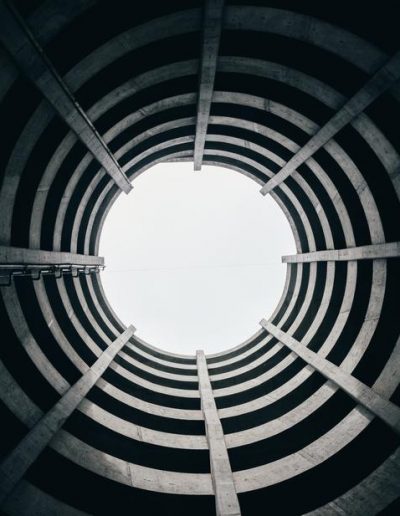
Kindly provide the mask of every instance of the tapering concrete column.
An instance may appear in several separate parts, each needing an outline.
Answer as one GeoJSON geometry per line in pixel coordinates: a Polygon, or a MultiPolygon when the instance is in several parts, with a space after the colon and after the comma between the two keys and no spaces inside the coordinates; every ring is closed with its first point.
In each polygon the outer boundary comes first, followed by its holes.
{"type": "Polygon", "coordinates": [[[18,66],[41,92],[68,126],[72,129],[105,170],[112,178],[121,190],[128,194],[132,186],[111,151],[71,92],[66,84],[59,75],[25,22],[12,5],[0,0],[0,39],[7,50],[18,66]]]}
{"type": "Polygon", "coordinates": [[[199,349],[196,353],[201,404],[205,422],[206,434],[209,447],[211,472],[215,496],[216,508],[217,516],[240,516],[241,514],[239,503],[235,487],[222,427],[218,414],[210,382],[205,356],[203,351],[199,349]]]}
{"type": "Polygon", "coordinates": [[[400,408],[390,401],[385,399],[373,390],[347,372],[316,353],[302,344],[298,341],[269,322],[263,319],[260,323],[267,331],[307,363],[329,380],[330,380],[352,397],[355,401],[366,408],[373,414],[381,419],[393,430],[400,435],[400,408]]]}
{"type": "Polygon", "coordinates": [[[330,140],[344,127],[367,108],[372,102],[397,82],[400,78],[400,52],[397,52],[353,97],[349,99],[335,115],[322,127],[317,132],[285,165],[278,173],[263,186],[260,192],[264,195],[270,192],[294,172],[297,168],[308,160],[316,151],[322,147],[330,140]]]}
{"type": "Polygon", "coordinates": [[[220,40],[224,0],[206,0],[204,10],[202,52],[199,76],[199,87],[197,107],[197,115],[195,141],[194,156],[194,170],[200,170],[202,165],[204,149],[214,85],[218,54],[220,40]]]}
{"type": "Polygon", "coordinates": [[[0,506],[2,506],[8,496],[22,479],[27,470],[45,448],[67,419],[78,406],[88,392],[102,375],[116,355],[135,331],[134,326],[129,326],[102,354],[88,370],[37,423],[5,459],[0,466],[0,506]]]}

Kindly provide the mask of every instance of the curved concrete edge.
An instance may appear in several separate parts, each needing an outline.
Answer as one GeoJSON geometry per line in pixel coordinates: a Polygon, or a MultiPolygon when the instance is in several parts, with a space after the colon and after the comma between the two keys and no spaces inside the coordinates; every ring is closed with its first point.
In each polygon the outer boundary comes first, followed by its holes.
{"type": "Polygon", "coordinates": [[[210,473],[186,473],[157,469],[128,462],[101,451],[75,437],[64,430],[60,430],[50,444],[51,448],[62,456],[83,468],[96,474],[124,485],[149,491],[185,495],[212,495],[213,491],[210,473]]]}
{"type": "Polygon", "coordinates": [[[400,450],[398,449],[381,465],[357,485],[348,491],[327,504],[315,510],[304,515],[305,516],[316,516],[337,515],[341,516],[349,514],[353,516],[372,516],[379,514],[399,496],[400,474],[400,450]]]}
{"type": "Polygon", "coordinates": [[[350,99],[339,110],[286,164],[276,175],[263,186],[260,192],[264,195],[270,192],[294,172],[298,167],[309,159],[317,150],[323,146],[330,140],[344,127],[365,110],[370,104],[398,81],[400,77],[400,52],[398,52],[350,99]]]}
{"type": "Polygon", "coordinates": [[[233,478],[233,476],[222,427],[218,414],[208,373],[206,360],[203,350],[196,351],[198,372],[200,397],[201,397],[201,405],[204,416],[207,440],[209,445],[211,473],[214,488],[217,516],[240,516],[241,512],[233,478]]]}
{"type": "Polygon", "coordinates": [[[358,403],[367,409],[374,415],[381,419],[394,431],[400,435],[400,408],[390,401],[385,399],[369,387],[339,367],[335,365],[303,345],[292,337],[265,320],[262,320],[260,324],[280,341],[306,362],[328,379],[332,381],[342,389],[358,403]]]}
{"type": "Polygon", "coordinates": [[[2,504],[21,479],[29,467],[44,449],[78,405],[101,376],[115,356],[134,332],[135,328],[131,326],[116,339],[102,354],[92,366],[61,398],[40,420],[20,442],[17,446],[3,461],[0,468],[0,504],[2,504]]]}
{"type": "Polygon", "coordinates": [[[54,516],[90,516],[89,514],[73,507],[48,494],[25,480],[22,480],[8,498],[3,506],[5,513],[9,516],[26,516],[51,514],[54,516]]]}
{"type": "Polygon", "coordinates": [[[121,190],[128,194],[132,186],[108,147],[88,117],[49,60],[40,45],[16,10],[8,4],[0,2],[1,40],[19,67],[41,92],[68,126],[77,134],[80,139],[109,174],[121,190]]]}

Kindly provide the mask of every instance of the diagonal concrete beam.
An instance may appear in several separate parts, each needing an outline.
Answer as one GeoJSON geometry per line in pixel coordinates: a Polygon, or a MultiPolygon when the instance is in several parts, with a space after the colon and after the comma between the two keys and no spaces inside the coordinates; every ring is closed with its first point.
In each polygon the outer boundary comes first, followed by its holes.
{"type": "Polygon", "coordinates": [[[214,489],[217,516],[240,516],[241,514],[239,503],[235,487],[230,463],[221,423],[218,414],[213,394],[205,356],[203,351],[199,349],[196,353],[200,395],[206,430],[206,434],[209,447],[211,473],[214,489]]]}
{"type": "Polygon", "coordinates": [[[326,250],[282,256],[282,263],[304,263],[322,261],[345,261],[356,260],[393,258],[400,257],[400,242],[391,242],[389,243],[377,244],[334,250],[326,250]]]}
{"type": "Polygon", "coordinates": [[[72,265],[97,265],[104,266],[104,258],[99,256],[87,255],[64,252],[60,252],[25,248],[4,246],[0,246],[0,266],[1,264],[38,265],[72,265]]]}
{"type": "Polygon", "coordinates": [[[263,186],[260,192],[265,195],[270,192],[277,186],[287,179],[297,168],[308,160],[313,154],[330,140],[344,127],[367,108],[371,103],[400,79],[400,52],[398,52],[365,84],[363,88],[356,93],[351,99],[347,101],[337,113],[321,128],[317,132],[284,166],[284,167],[263,186]]]}
{"type": "Polygon", "coordinates": [[[8,496],[22,479],[27,470],[45,448],[61,427],[102,375],[116,355],[126,343],[136,330],[133,326],[129,326],[102,354],[86,372],[38,422],[20,442],[14,450],[5,458],[0,467],[0,507],[8,496]]]}
{"type": "Polygon", "coordinates": [[[373,390],[347,372],[316,353],[271,323],[263,319],[260,323],[268,332],[326,378],[334,383],[345,392],[359,404],[363,406],[386,423],[390,428],[398,434],[400,434],[400,408],[390,401],[385,399],[373,390]]]}
{"type": "Polygon", "coordinates": [[[65,122],[84,144],[114,181],[120,189],[127,193],[132,189],[130,182],[105,142],[98,132],[65,83],[59,75],[24,21],[19,15],[12,5],[4,0],[0,0],[0,40],[19,68],[33,83],[41,92],[65,122]]]}
{"type": "Polygon", "coordinates": [[[203,28],[203,33],[202,52],[199,79],[199,87],[197,107],[197,114],[196,129],[194,151],[194,170],[201,170],[206,136],[214,86],[218,54],[221,32],[224,0],[205,0],[203,28]]]}

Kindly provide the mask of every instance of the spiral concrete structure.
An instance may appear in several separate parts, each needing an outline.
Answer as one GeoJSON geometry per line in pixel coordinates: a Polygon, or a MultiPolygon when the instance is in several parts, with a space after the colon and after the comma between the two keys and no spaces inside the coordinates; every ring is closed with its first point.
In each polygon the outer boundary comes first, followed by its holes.
{"type": "Polygon", "coordinates": [[[1,511],[11,515],[145,514],[150,515],[298,515],[352,515],[399,514],[400,356],[400,156],[400,54],[396,5],[384,2],[352,12],[351,3],[238,0],[182,0],[135,2],[85,0],[0,2],[0,105],[2,125],[0,204],[0,268],[15,271],[9,286],[1,287],[1,511]],[[261,194],[271,194],[290,220],[298,254],[282,258],[287,265],[286,285],[273,315],[244,343],[217,355],[178,356],[145,343],[119,321],[103,294],[100,275],[89,272],[104,262],[97,254],[102,223],[116,198],[129,192],[139,174],[163,161],[193,161],[197,170],[202,164],[223,166],[260,183],[261,194]],[[36,276],[15,273],[27,266],[39,271],[36,276]]]}

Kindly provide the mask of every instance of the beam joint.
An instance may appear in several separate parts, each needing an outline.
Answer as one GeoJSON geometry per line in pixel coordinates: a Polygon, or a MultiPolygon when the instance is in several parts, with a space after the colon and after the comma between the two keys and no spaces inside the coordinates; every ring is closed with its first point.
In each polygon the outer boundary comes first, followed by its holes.
{"type": "Polygon", "coordinates": [[[323,126],[310,139],[273,177],[264,184],[260,191],[264,195],[269,193],[296,171],[297,168],[304,163],[316,152],[328,142],[344,127],[348,124],[360,114],[373,102],[381,95],[396,83],[400,78],[400,50],[379,70],[375,73],[361,89],[343,105],[339,111],[323,126]]]}
{"type": "Polygon", "coordinates": [[[130,182],[107,145],[52,64],[28,26],[11,3],[4,0],[0,0],[0,39],[6,49],[19,68],[30,81],[35,85],[64,121],[83,143],[89,151],[111,177],[121,190],[128,194],[132,187],[130,182]]]}
{"type": "Polygon", "coordinates": [[[27,265],[32,264],[48,265],[59,264],[71,264],[87,266],[92,265],[104,266],[104,258],[99,256],[79,254],[75,253],[52,251],[0,245],[0,264],[11,264],[15,263],[27,265]]]}
{"type": "Polygon", "coordinates": [[[224,4],[224,0],[205,0],[203,30],[202,51],[199,78],[199,87],[197,109],[197,115],[195,141],[194,148],[194,171],[201,170],[210,111],[213,93],[222,25],[222,21],[224,4]]]}
{"type": "Polygon", "coordinates": [[[205,424],[207,441],[209,446],[211,475],[213,484],[216,504],[216,512],[217,516],[240,516],[241,513],[226,445],[222,426],[219,417],[213,394],[205,356],[203,350],[197,350],[196,355],[201,403],[205,424]]]}
{"type": "Polygon", "coordinates": [[[377,259],[400,258],[400,242],[391,242],[389,243],[375,244],[356,247],[332,250],[326,250],[282,256],[282,263],[305,263],[323,261],[347,261],[356,260],[377,259]]]}
{"type": "Polygon", "coordinates": [[[119,337],[110,344],[95,362],[74,385],[70,387],[58,402],[50,409],[26,435],[12,452],[5,458],[0,467],[0,506],[2,506],[8,497],[23,477],[28,469],[46,447],[67,419],[83,400],[89,391],[99,379],[117,354],[135,332],[134,326],[129,326],[119,337]]]}
{"type": "Polygon", "coordinates": [[[11,287],[12,279],[18,277],[28,277],[34,280],[40,280],[42,276],[51,275],[56,278],[60,278],[65,275],[70,275],[77,278],[79,274],[84,274],[88,275],[99,272],[104,269],[104,257],[89,255],[24,248],[4,246],[0,246],[0,287],[11,287]]]}
{"type": "Polygon", "coordinates": [[[355,401],[364,407],[375,416],[379,417],[383,421],[396,433],[400,435],[400,408],[390,401],[385,399],[369,387],[350,374],[313,351],[271,323],[263,319],[260,323],[269,333],[317,371],[344,391],[355,401]]]}

